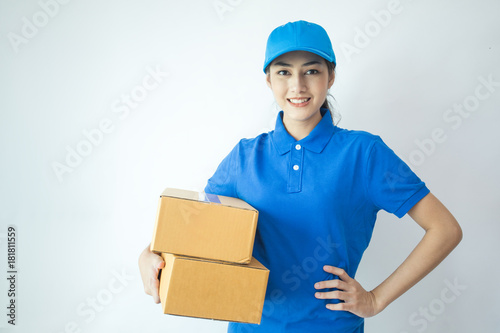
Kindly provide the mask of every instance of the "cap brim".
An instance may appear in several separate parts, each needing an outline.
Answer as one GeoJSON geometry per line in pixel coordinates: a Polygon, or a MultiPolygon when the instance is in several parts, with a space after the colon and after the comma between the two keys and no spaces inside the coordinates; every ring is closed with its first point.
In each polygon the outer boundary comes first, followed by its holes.
{"type": "Polygon", "coordinates": [[[263,71],[264,69],[264,73],[266,73],[266,69],[273,60],[282,55],[289,52],[296,51],[307,51],[315,54],[320,56],[326,60],[330,62],[334,62],[336,65],[336,60],[334,56],[333,57],[319,50],[313,48],[301,47],[291,47],[284,50],[283,50],[276,54],[264,64],[263,71]]]}

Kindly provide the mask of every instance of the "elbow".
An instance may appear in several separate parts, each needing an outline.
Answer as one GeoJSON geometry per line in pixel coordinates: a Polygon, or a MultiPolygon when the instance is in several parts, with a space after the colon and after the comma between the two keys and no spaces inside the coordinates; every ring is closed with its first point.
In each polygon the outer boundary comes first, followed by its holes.
{"type": "Polygon", "coordinates": [[[443,249],[447,249],[448,253],[452,251],[461,241],[463,237],[463,233],[462,229],[454,217],[447,219],[443,219],[439,225],[434,228],[430,228],[425,231],[429,231],[437,236],[441,245],[443,249]]]}
{"type": "Polygon", "coordinates": [[[463,233],[462,229],[458,223],[459,222],[457,222],[455,234],[456,234],[456,245],[458,245],[460,243],[463,238],[463,233]]]}
{"type": "Polygon", "coordinates": [[[462,229],[456,219],[453,219],[453,221],[448,227],[446,231],[447,237],[452,248],[453,249],[454,248],[462,241],[463,237],[463,233],[462,229]]]}

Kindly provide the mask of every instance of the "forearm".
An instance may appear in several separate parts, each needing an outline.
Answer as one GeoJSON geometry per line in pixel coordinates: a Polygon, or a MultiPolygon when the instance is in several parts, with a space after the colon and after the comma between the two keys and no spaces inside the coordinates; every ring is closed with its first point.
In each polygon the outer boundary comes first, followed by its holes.
{"type": "Polygon", "coordinates": [[[434,228],[427,230],[423,238],[402,264],[384,281],[372,291],[375,297],[379,312],[417,283],[437,266],[458,244],[462,238],[461,230],[456,221],[450,221],[450,223],[444,223],[434,228]]]}

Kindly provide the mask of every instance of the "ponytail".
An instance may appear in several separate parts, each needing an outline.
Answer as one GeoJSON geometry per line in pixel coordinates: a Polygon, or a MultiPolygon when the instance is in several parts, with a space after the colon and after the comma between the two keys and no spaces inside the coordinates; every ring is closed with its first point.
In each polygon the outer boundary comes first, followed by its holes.
{"type": "MultiPolygon", "coordinates": [[[[335,99],[328,91],[328,93],[321,107],[321,108],[325,108],[328,109],[331,115],[332,120],[335,126],[335,115],[333,107],[329,101],[328,102],[328,97],[332,97],[334,101],[335,99]]],[[[326,64],[328,68],[328,72],[330,76],[335,70],[336,64],[332,62],[330,62],[325,59],[326,64]]],[[[337,124],[340,122],[341,118],[340,114],[338,114],[338,119],[337,124]]]]}

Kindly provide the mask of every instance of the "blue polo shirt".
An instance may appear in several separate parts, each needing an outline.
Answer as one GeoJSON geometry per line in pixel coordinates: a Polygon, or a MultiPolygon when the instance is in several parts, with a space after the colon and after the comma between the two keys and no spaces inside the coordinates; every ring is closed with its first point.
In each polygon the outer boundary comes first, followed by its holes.
{"type": "Polygon", "coordinates": [[[259,211],[259,215],[253,253],[254,257],[270,270],[261,324],[229,323],[228,332],[316,332],[363,333],[364,320],[348,311],[329,311],[324,305],[339,301],[317,299],[314,295],[316,291],[314,284],[319,281],[338,278],[324,271],[322,267],[326,264],[343,268],[353,278],[362,256],[370,241],[377,213],[381,209],[394,214],[399,218],[403,217],[413,205],[429,193],[429,189],[395,153],[377,136],[364,131],[348,130],[335,126],[327,109],[321,109],[322,118],[308,136],[298,141],[287,132],[282,121],[283,110],[278,113],[275,130],[250,139],[241,139],[224,159],[206,185],[205,192],[239,198],[247,202],[259,211]]]}

